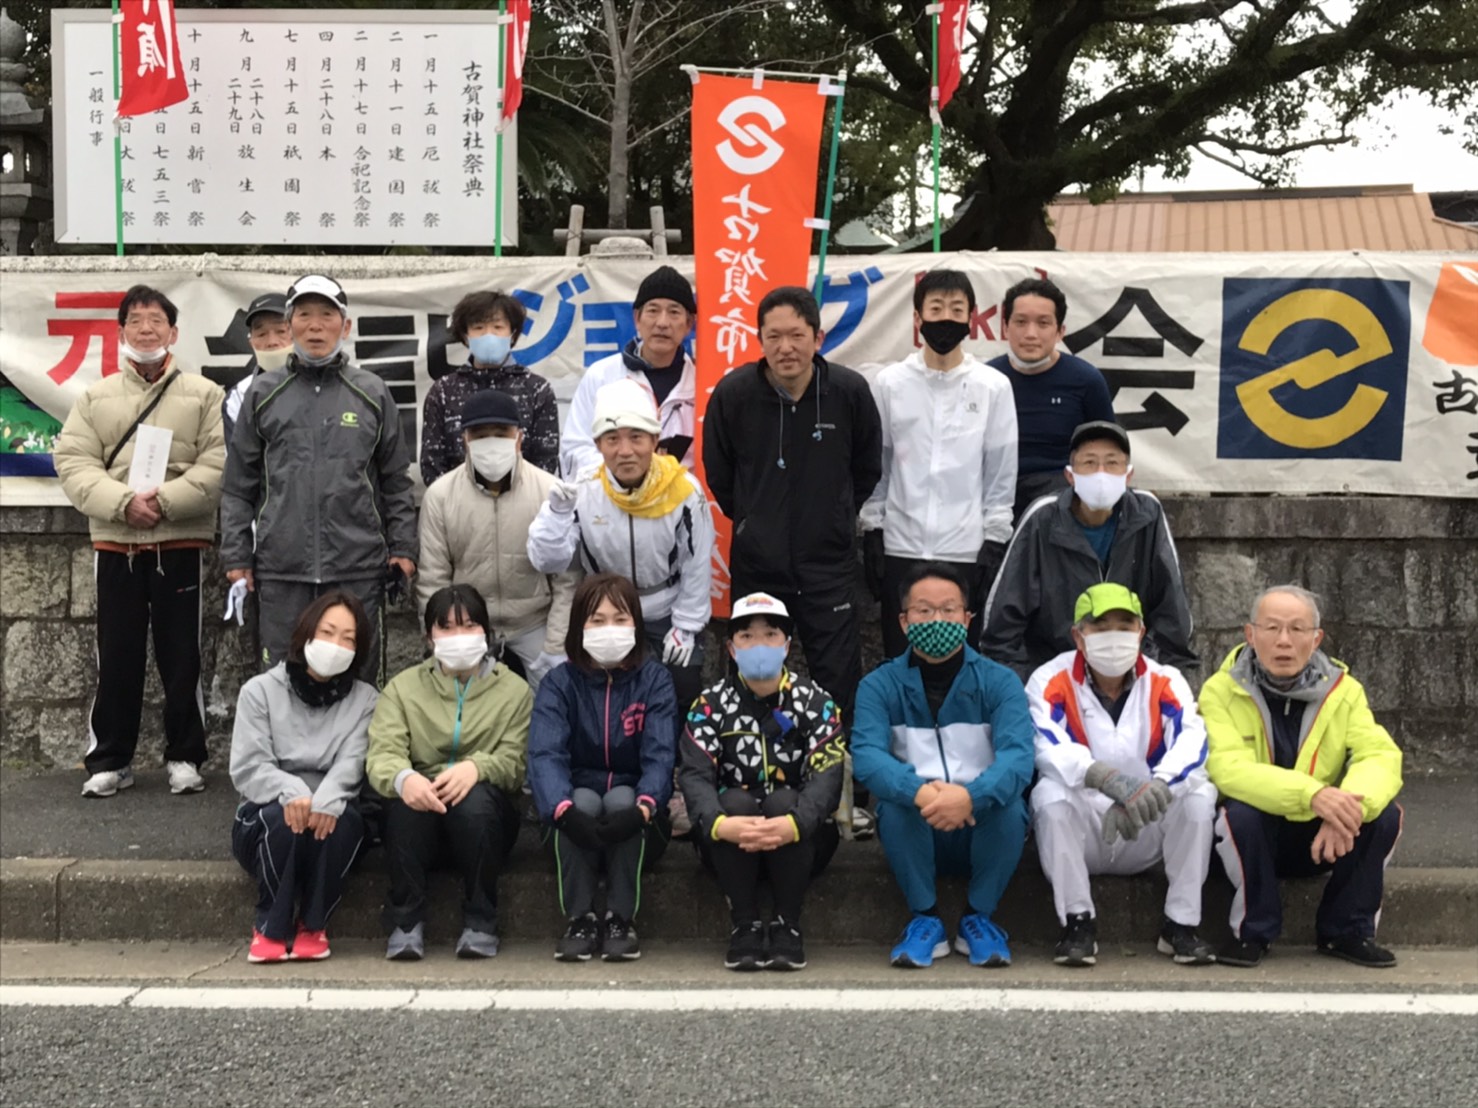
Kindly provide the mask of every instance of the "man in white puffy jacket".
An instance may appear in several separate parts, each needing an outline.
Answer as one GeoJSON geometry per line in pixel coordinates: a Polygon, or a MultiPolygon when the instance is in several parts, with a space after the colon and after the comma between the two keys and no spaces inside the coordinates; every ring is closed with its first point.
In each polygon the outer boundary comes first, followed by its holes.
{"type": "Polygon", "coordinates": [[[657,452],[660,423],[649,391],[637,382],[624,379],[601,387],[596,399],[591,429],[603,461],[570,481],[556,481],[529,530],[528,558],[538,572],[556,573],[581,565],[587,573],[610,572],[628,577],[637,588],[650,647],[660,656],[673,678],[680,715],[685,712],[702,689],[702,634],[711,616],[713,524],[706,496],[677,458],[657,452]]]}
{"type": "Polygon", "coordinates": [[[1075,602],[1072,637],[1076,646],[1035,670],[1026,688],[1036,729],[1036,767],[1040,777],[1031,795],[1032,818],[1042,866],[1053,887],[1055,906],[1064,930],[1053,957],[1061,965],[1084,966],[1096,963],[1096,924],[1089,880],[1091,874],[1138,874],[1163,859],[1169,884],[1158,949],[1181,964],[1206,964],[1214,960],[1210,945],[1198,936],[1203,888],[1209,865],[1217,791],[1206,775],[1207,735],[1188,685],[1177,670],[1144,657],[1139,648],[1146,629],[1139,597],[1121,584],[1101,583],[1086,590],[1075,602]]]}
{"type": "Polygon", "coordinates": [[[882,477],[860,513],[865,567],[870,589],[883,605],[882,627],[885,653],[892,658],[908,649],[899,620],[899,585],[909,570],[929,561],[954,564],[970,585],[971,641],[978,641],[983,602],[1010,539],[1017,467],[1017,421],[1011,386],[1004,376],[961,348],[970,331],[976,302],[973,287],[963,271],[940,269],[924,274],[914,289],[914,324],[923,342],[922,350],[880,371],[872,387],[883,425],[882,477]]]}
{"type": "Polygon", "coordinates": [[[530,688],[535,691],[544,674],[564,660],[565,638],[579,571],[541,573],[530,563],[527,552],[529,529],[557,479],[522,457],[521,405],[508,393],[490,387],[467,396],[461,418],[464,462],[435,480],[425,493],[420,516],[421,559],[416,580],[418,607],[422,610],[439,589],[455,583],[471,583],[487,601],[494,628],[520,662],[530,688]]]}

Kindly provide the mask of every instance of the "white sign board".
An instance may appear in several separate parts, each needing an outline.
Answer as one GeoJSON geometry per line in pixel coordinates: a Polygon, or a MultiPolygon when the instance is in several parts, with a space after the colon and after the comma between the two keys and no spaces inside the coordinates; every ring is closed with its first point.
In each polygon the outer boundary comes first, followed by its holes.
{"type": "MultiPolygon", "coordinates": [[[[179,40],[191,98],[162,111],[121,121],[125,244],[225,244],[493,246],[499,37],[498,12],[322,11],[304,8],[288,11],[178,10],[179,40]]],[[[56,237],[61,243],[112,243],[115,239],[114,105],[109,12],[58,8],[52,11],[56,237]]],[[[517,245],[516,125],[503,133],[504,246],[517,245]]]]}

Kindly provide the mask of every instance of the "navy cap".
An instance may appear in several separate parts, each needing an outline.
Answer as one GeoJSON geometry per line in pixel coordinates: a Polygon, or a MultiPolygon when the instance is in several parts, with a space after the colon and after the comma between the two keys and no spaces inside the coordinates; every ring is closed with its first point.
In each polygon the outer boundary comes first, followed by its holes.
{"type": "Polygon", "coordinates": [[[281,293],[266,293],[255,298],[250,304],[245,314],[245,324],[249,330],[253,320],[257,315],[270,314],[285,318],[287,314],[287,297],[281,293]]]}
{"type": "Polygon", "coordinates": [[[483,426],[520,426],[522,421],[519,406],[512,396],[498,389],[484,389],[472,394],[464,404],[461,425],[463,430],[483,426]]]}

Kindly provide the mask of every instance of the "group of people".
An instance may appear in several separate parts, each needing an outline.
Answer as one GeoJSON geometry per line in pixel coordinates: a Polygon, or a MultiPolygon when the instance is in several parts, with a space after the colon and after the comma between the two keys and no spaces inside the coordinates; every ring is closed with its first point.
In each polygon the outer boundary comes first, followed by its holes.
{"type": "Polygon", "coordinates": [[[470,356],[427,395],[420,460],[427,487],[418,513],[399,419],[385,382],[348,359],[349,298],[338,281],[313,273],[246,309],[254,365],[231,395],[175,362],[176,306],[148,286],[130,288],[119,310],[121,368],[80,398],[57,441],[56,468],[97,547],[99,679],[83,795],[105,798],[132,784],[149,628],[165,690],[166,759],[172,792],[198,792],[206,753],[200,691],[200,571],[216,534],[234,608],[252,608],[263,672],[242,686],[230,758],[240,798],[232,849],[262,887],[250,959],[326,958],[326,923],[366,837],[362,792],[377,798],[389,879],[387,957],[421,958],[427,870],[449,856],[464,879],[462,957],[497,953],[497,881],[520,829],[520,790],[530,789],[567,921],[557,958],[635,959],[641,879],[676,834],[689,834],[731,908],[729,969],[799,969],[806,964],[800,921],[807,887],[836,852],[841,830],[877,834],[910,912],[891,961],[921,968],[954,948],[979,965],[1009,964],[1010,946],[994,915],[1032,829],[1062,925],[1055,960],[1090,966],[1097,956],[1090,875],[1138,872],[1163,861],[1170,883],[1158,946],[1180,963],[1256,964],[1279,931],[1279,875],[1331,871],[1318,922],[1319,950],[1371,966],[1395,961],[1374,939],[1384,865],[1399,833],[1400,753],[1342,666],[1322,653],[1317,599],[1292,584],[1256,597],[1245,638],[1194,698],[1183,672],[1197,666],[1185,587],[1162,505],[1131,485],[1131,444],[1096,368],[1060,351],[1067,302],[1048,280],[1020,281],[1002,300],[1009,354],[985,364],[965,350],[977,301],[964,273],[934,269],[915,284],[913,323],[923,348],[869,380],[824,358],[819,305],[805,288],[778,287],[761,299],[754,322],[763,357],[726,375],[709,395],[698,443],[695,368],[685,346],[697,305],[687,279],[665,265],[643,279],[633,305],[636,338],[587,370],[560,431],[550,385],[515,362],[524,308],[502,292],[471,293],[454,308],[451,328],[470,356]],[[712,615],[715,505],[733,525],[722,679],[704,685],[705,637],[712,615]],[[383,604],[409,590],[422,614],[426,659],[385,680],[383,604]],[[1201,889],[1214,851],[1235,885],[1231,945],[1217,953],[1199,936],[1201,889]],[[885,662],[862,674],[858,559],[882,613],[885,662]],[[139,426],[169,433],[165,476],[153,488],[130,485],[139,426]],[[934,891],[944,872],[968,877],[968,907],[951,943],[934,891]],[[854,802],[839,809],[850,755],[854,802]],[[807,675],[787,664],[798,637],[807,675]]]}

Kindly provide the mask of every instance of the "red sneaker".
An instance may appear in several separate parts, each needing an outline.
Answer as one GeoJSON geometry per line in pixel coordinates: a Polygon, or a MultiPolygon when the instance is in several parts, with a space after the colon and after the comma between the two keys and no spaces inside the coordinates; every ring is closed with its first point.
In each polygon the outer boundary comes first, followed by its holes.
{"type": "Polygon", "coordinates": [[[254,930],[247,957],[248,963],[269,963],[286,961],[289,957],[288,947],[283,941],[272,939],[254,930]]]}
{"type": "Polygon", "coordinates": [[[330,956],[331,952],[325,930],[310,931],[299,926],[293,945],[291,956],[293,960],[323,960],[330,956]]]}

